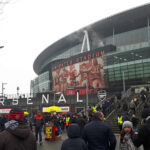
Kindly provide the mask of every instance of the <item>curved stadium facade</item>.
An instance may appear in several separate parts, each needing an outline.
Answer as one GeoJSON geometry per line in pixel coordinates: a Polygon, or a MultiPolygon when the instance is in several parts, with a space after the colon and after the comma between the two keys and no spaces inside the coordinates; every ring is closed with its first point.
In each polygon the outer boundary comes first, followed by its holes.
{"type": "Polygon", "coordinates": [[[97,93],[98,89],[106,89],[112,91],[123,91],[123,81],[126,89],[135,86],[149,86],[150,82],[150,4],[132,9],[115,15],[104,19],[83,28],[59,40],[51,45],[42,52],[36,59],[33,66],[35,72],[38,76],[37,78],[31,81],[31,93],[54,92],[64,92],[65,95],[75,95],[75,92],[78,90],[80,95],[86,95],[85,88],[88,81],[89,94],[93,93],[97,93]]]}

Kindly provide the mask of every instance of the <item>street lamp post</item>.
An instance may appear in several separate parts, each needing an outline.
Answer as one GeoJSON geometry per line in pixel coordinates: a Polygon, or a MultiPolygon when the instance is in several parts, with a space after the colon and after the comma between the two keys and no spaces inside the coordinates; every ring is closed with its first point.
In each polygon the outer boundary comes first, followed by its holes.
{"type": "Polygon", "coordinates": [[[55,106],[55,102],[56,96],[55,98],[56,94],[55,96],[55,90],[54,93],[53,102],[54,104],[53,105],[55,106]]]}
{"type": "Polygon", "coordinates": [[[17,97],[19,97],[19,92],[20,88],[18,86],[17,88],[17,97]]]}
{"type": "Polygon", "coordinates": [[[2,48],[4,48],[4,46],[0,46],[0,50],[2,48]]]}
{"type": "Polygon", "coordinates": [[[86,80],[86,101],[85,112],[88,119],[88,77],[86,80]]]}
{"type": "Polygon", "coordinates": [[[2,98],[4,95],[4,88],[5,90],[4,85],[8,84],[6,83],[2,83],[2,98]]]}
{"type": "Polygon", "coordinates": [[[125,84],[125,71],[122,71],[122,75],[123,83],[123,92],[124,94],[126,89],[125,84]]]}

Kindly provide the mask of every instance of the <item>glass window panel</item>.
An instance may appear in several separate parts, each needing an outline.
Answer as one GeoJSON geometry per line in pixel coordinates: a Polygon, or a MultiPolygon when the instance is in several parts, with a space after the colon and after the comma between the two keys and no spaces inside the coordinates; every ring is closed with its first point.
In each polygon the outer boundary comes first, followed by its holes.
{"type": "Polygon", "coordinates": [[[109,78],[114,78],[114,75],[110,75],[112,76],[109,76],[109,78]]]}
{"type": "Polygon", "coordinates": [[[129,79],[134,79],[135,77],[135,75],[129,75],[129,79]]]}
{"type": "Polygon", "coordinates": [[[115,77],[122,77],[122,75],[120,74],[115,74],[115,77]]]}
{"type": "Polygon", "coordinates": [[[143,74],[138,74],[140,75],[136,75],[136,78],[142,78],[143,76],[143,74]]]}
{"type": "Polygon", "coordinates": [[[113,68],[109,68],[111,69],[108,69],[108,71],[113,71],[113,68]]]}
{"type": "Polygon", "coordinates": [[[139,70],[135,72],[137,73],[135,74],[143,74],[143,70],[139,70]]]}
{"type": "Polygon", "coordinates": [[[146,62],[148,63],[144,63],[144,68],[146,66],[150,66],[150,62],[146,62]]]}
{"type": "Polygon", "coordinates": [[[121,70],[127,70],[127,66],[121,66],[121,70]]]}
{"type": "Polygon", "coordinates": [[[150,74],[144,74],[144,77],[150,77],[150,74]]]}
{"type": "Polygon", "coordinates": [[[110,78],[109,81],[114,81],[114,78],[110,78]]]}
{"type": "Polygon", "coordinates": [[[129,79],[128,78],[128,76],[125,76],[125,80],[129,79]]]}
{"type": "Polygon", "coordinates": [[[144,67],[144,70],[149,70],[150,68],[150,66],[146,66],[148,67],[144,67]]]}
{"type": "Polygon", "coordinates": [[[150,70],[144,70],[144,73],[150,73],[150,70]]]}
{"type": "Polygon", "coordinates": [[[128,65],[128,68],[135,68],[135,65],[128,65]]]}
{"type": "Polygon", "coordinates": [[[109,75],[114,74],[114,72],[109,72],[109,75]]]}
{"type": "Polygon", "coordinates": [[[129,71],[127,72],[135,72],[135,68],[131,68],[127,70],[129,71]]]}
{"type": "Polygon", "coordinates": [[[136,68],[136,71],[143,71],[143,68],[136,68]]]}
{"type": "Polygon", "coordinates": [[[131,75],[135,75],[135,72],[130,72],[127,74],[131,75]]]}
{"type": "Polygon", "coordinates": [[[143,64],[136,64],[136,68],[144,67],[143,66],[143,64]]]}
{"type": "Polygon", "coordinates": [[[120,74],[122,72],[118,71],[115,71],[115,74],[120,74]]]}
{"type": "Polygon", "coordinates": [[[121,77],[119,77],[115,78],[116,82],[118,80],[122,80],[121,77]]]}
{"type": "Polygon", "coordinates": [[[120,67],[118,67],[114,68],[115,72],[117,70],[120,70],[120,67]]]}

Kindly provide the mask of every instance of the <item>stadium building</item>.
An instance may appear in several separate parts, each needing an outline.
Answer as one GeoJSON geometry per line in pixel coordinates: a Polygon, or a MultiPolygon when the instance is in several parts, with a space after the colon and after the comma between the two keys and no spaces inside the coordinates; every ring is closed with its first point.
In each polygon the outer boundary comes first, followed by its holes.
{"type": "Polygon", "coordinates": [[[143,6],[128,10],[106,18],[99,21],[76,31],[54,43],[44,50],[39,55],[34,62],[33,68],[38,77],[31,81],[31,93],[33,94],[49,92],[56,93],[54,94],[61,92],[68,96],[74,95],[78,92],[79,95],[86,95],[86,88],[88,88],[88,94],[95,94],[101,89],[105,89],[109,91],[114,91],[114,92],[126,90],[131,87],[146,86],[150,86],[150,4],[148,4],[143,6]]]}

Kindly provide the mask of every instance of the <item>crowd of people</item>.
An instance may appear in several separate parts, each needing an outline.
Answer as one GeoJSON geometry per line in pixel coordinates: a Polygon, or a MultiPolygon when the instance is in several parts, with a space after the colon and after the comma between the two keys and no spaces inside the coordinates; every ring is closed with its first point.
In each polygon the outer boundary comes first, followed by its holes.
{"type": "MultiPolygon", "coordinates": [[[[115,150],[116,144],[117,142],[116,137],[111,128],[106,122],[103,111],[98,111],[94,108],[89,107],[89,111],[88,118],[82,113],[77,114],[75,113],[68,113],[64,114],[54,113],[47,113],[43,114],[39,111],[33,117],[29,116],[24,116],[24,113],[22,109],[18,107],[14,107],[6,117],[6,115],[0,116],[0,150],[18,150],[16,149],[23,150],[36,150],[38,142],[41,146],[43,144],[42,137],[43,133],[46,134],[46,124],[52,123],[54,127],[54,135],[52,135],[52,140],[55,140],[56,136],[60,136],[63,132],[67,132],[68,138],[62,143],[61,150],[105,150],[115,150]]],[[[144,150],[148,150],[150,147],[150,110],[149,106],[145,107],[141,115],[142,121],[139,129],[138,127],[140,119],[135,116],[135,110],[133,111],[131,119],[128,116],[128,114],[118,116],[118,122],[120,130],[120,141],[119,150],[137,150],[137,148],[143,145],[144,150]]]]}

